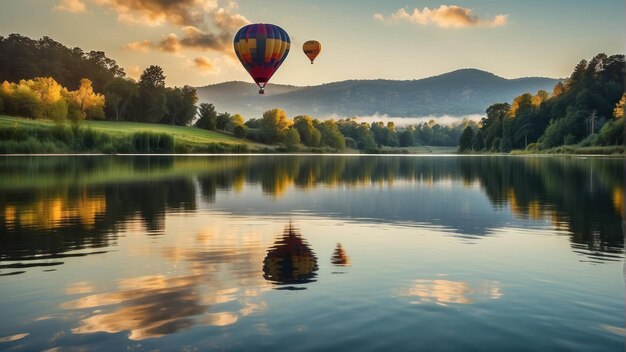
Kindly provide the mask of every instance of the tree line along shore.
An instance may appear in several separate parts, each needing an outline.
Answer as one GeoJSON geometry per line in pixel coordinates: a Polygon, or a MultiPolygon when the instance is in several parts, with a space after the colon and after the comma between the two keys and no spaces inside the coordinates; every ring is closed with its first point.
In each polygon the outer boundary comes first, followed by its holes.
{"type": "Polygon", "coordinates": [[[432,121],[398,127],[392,122],[362,122],[355,118],[322,120],[306,115],[289,118],[282,109],[271,109],[256,118],[216,111],[211,103],[198,104],[195,87],[165,87],[165,74],[159,66],[153,65],[145,69],[137,81],[127,77],[123,69],[101,51],[85,52],[79,48],[70,49],[47,37],[37,40],[13,34],[0,39],[0,153],[213,153],[292,152],[332,153],[343,152],[378,153],[445,152],[475,153],[557,153],[624,154],[624,56],[599,54],[589,61],[583,60],[576,66],[571,76],[557,83],[552,92],[523,93],[510,103],[495,103],[486,109],[486,117],[479,122],[464,120],[450,126],[438,124],[432,121]]]}

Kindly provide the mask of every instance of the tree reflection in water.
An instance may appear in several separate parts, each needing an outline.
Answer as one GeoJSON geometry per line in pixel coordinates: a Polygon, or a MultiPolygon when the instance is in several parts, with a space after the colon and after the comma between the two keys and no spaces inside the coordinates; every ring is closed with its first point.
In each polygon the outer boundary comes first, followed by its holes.
{"type": "MultiPolygon", "coordinates": [[[[573,249],[596,261],[620,260],[624,244],[621,226],[624,200],[623,160],[552,157],[351,157],[295,156],[231,157],[162,157],[0,158],[0,275],[21,274],[20,268],[63,263],[41,261],[77,255],[99,254],[117,240],[117,236],[130,223],[139,223],[148,234],[164,234],[166,213],[198,212],[198,202],[217,203],[218,191],[238,192],[241,199],[254,195],[259,186],[262,193],[272,197],[277,208],[293,192],[332,188],[338,191],[353,190],[337,204],[336,198],[318,198],[314,208],[309,199],[298,198],[298,205],[311,212],[333,217],[435,225],[450,229],[461,235],[486,236],[495,228],[507,225],[498,219],[504,208],[516,218],[532,223],[547,223],[569,235],[573,249]],[[433,188],[450,184],[465,185],[471,194],[474,187],[487,197],[493,209],[476,210],[466,217],[459,216],[458,195],[444,206],[437,198],[415,204],[415,196],[433,188]],[[403,182],[413,186],[404,199],[390,198],[380,202],[357,201],[358,196],[385,184],[392,189],[403,182]]],[[[268,267],[269,277],[278,281],[280,275],[268,267]]],[[[267,211],[260,207],[249,213],[266,215],[267,211]]],[[[246,216],[246,209],[238,208],[228,210],[246,216]]]]}

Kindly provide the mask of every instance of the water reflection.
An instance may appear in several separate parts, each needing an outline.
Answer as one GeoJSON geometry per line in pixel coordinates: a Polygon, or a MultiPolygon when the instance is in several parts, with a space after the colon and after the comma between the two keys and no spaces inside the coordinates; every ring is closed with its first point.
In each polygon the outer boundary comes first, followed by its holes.
{"type": "Polygon", "coordinates": [[[334,265],[339,266],[347,266],[351,265],[350,259],[346,252],[340,243],[337,243],[337,245],[334,251],[331,259],[331,263],[334,265]]]}
{"type": "Polygon", "coordinates": [[[106,251],[86,249],[108,247],[116,242],[118,234],[131,224],[140,224],[148,234],[163,234],[166,214],[192,212],[211,204],[237,215],[265,215],[288,214],[295,210],[353,221],[363,219],[420,226],[426,224],[441,227],[458,236],[485,236],[516,221],[520,227],[548,226],[569,234],[573,249],[597,261],[620,260],[624,242],[621,229],[624,196],[622,159],[479,157],[328,157],[312,156],[232,157],[132,157],[26,158],[0,157],[0,261],[0,276],[23,273],[20,268],[62,264],[65,257],[102,254],[106,251]],[[221,194],[237,193],[238,197],[217,198],[221,194]],[[257,196],[257,192],[271,196],[272,202],[257,196]]]}
{"type": "MultiPolygon", "coordinates": [[[[263,263],[264,279],[280,285],[287,285],[311,283],[316,281],[316,273],[318,269],[316,256],[294,226],[291,223],[285,227],[282,237],[278,239],[268,251],[263,263]]],[[[306,289],[303,287],[281,287],[281,289],[306,289]]]]}
{"type": "Polygon", "coordinates": [[[155,255],[167,265],[184,268],[184,275],[160,274],[139,276],[120,279],[116,282],[117,289],[109,292],[90,294],[96,290],[90,281],[80,281],[69,284],[65,290],[68,295],[88,294],[62,304],[63,309],[76,312],[80,318],[79,326],[72,329],[73,334],[87,334],[99,332],[114,333],[128,332],[128,339],[141,340],[160,337],[178,332],[196,325],[213,326],[224,326],[237,323],[239,319],[265,310],[265,304],[261,299],[261,293],[270,289],[261,276],[258,266],[264,251],[259,238],[253,233],[232,231],[216,233],[206,230],[199,233],[187,243],[164,247],[155,252],[146,251],[145,255],[155,255]]]}
{"type": "Polygon", "coordinates": [[[198,291],[194,289],[198,284],[200,277],[195,275],[182,276],[169,278],[162,275],[153,275],[122,280],[119,285],[121,291],[87,296],[65,303],[62,308],[71,309],[88,309],[101,308],[111,305],[118,307],[111,312],[95,314],[82,320],[78,328],[72,329],[72,333],[81,334],[98,332],[117,333],[123,331],[130,331],[129,339],[138,340],[170,334],[194,324],[193,317],[206,311],[209,306],[202,303],[201,297],[198,291]]]}
{"type": "Polygon", "coordinates": [[[410,287],[396,290],[395,293],[398,297],[406,297],[410,299],[410,303],[414,304],[427,303],[434,303],[439,305],[458,304],[471,304],[479,301],[491,299],[498,299],[502,297],[500,283],[496,281],[482,281],[474,282],[452,281],[443,279],[427,280],[420,279],[414,281],[410,287]]]}

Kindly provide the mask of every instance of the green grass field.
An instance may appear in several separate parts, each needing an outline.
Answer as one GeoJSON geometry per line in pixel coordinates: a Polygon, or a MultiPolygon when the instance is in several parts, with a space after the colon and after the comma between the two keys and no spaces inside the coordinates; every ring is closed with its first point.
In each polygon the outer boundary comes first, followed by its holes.
{"type": "MultiPolygon", "coordinates": [[[[137,132],[145,132],[166,133],[172,135],[178,143],[182,143],[190,145],[205,145],[211,143],[240,144],[246,144],[249,148],[254,149],[265,147],[265,145],[236,138],[226,134],[205,130],[194,127],[188,127],[157,124],[126,122],[98,121],[84,121],[81,125],[82,128],[90,128],[97,131],[114,135],[125,134],[131,134],[137,132]]],[[[47,120],[33,120],[25,118],[15,117],[0,115],[0,127],[11,127],[15,126],[27,128],[48,127],[55,127],[55,122],[47,120]]]]}

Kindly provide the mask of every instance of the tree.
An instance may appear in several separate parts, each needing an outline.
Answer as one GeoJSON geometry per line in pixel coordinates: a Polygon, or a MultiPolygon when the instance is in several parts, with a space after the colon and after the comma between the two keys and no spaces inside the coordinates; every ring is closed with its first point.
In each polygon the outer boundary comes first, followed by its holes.
{"type": "Polygon", "coordinates": [[[478,151],[482,151],[485,147],[484,140],[484,132],[480,129],[479,129],[474,136],[473,140],[472,141],[472,150],[478,151]]]}
{"type": "Polygon", "coordinates": [[[216,128],[219,130],[226,130],[227,127],[229,122],[230,122],[231,116],[228,112],[224,112],[217,115],[216,124],[216,128]]]}
{"type": "Polygon", "coordinates": [[[285,111],[278,109],[272,109],[264,112],[261,122],[261,129],[265,142],[269,144],[275,144],[283,141],[287,130],[293,123],[287,117],[285,111]]]}
{"type": "Polygon", "coordinates": [[[615,107],[613,111],[613,116],[615,119],[619,119],[624,117],[624,108],[626,104],[626,93],[624,93],[619,101],[615,106],[615,107]]]}
{"type": "Polygon", "coordinates": [[[409,147],[414,145],[414,135],[415,129],[413,126],[409,126],[403,130],[399,135],[399,145],[402,147],[409,147]]]}
{"type": "Polygon", "coordinates": [[[314,124],[316,128],[320,131],[321,135],[321,144],[339,150],[345,149],[345,137],[341,134],[337,125],[333,119],[331,119],[323,122],[323,123],[317,120],[314,120],[314,124]]]}
{"type": "Polygon", "coordinates": [[[51,77],[62,86],[70,90],[78,89],[81,78],[89,78],[93,83],[94,90],[102,92],[105,85],[112,79],[126,76],[124,70],[119,67],[114,60],[107,58],[103,51],[93,51],[86,53],[79,48],[70,49],[48,37],[35,40],[16,34],[11,34],[6,37],[0,36],[0,81],[18,82],[23,79],[31,79],[35,77],[51,77]]]}
{"type": "Polygon", "coordinates": [[[106,98],[105,111],[105,115],[111,120],[119,121],[121,120],[130,121],[134,119],[131,115],[133,106],[136,102],[138,97],[138,87],[136,83],[130,79],[118,77],[109,81],[104,87],[104,94],[106,98]]]}
{"type": "Polygon", "coordinates": [[[139,85],[139,95],[140,107],[139,120],[143,122],[157,122],[163,119],[167,113],[167,99],[165,85],[165,77],[162,68],[152,64],[150,67],[146,68],[140,76],[139,85]]]}
{"type": "Polygon", "coordinates": [[[304,145],[311,147],[318,147],[321,142],[321,134],[319,130],[314,126],[312,117],[305,115],[301,115],[294,118],[294,126],[299,133],[300,139],[304,145]]]}
{"type": "Polygon", "coordinates": [[[357,143],[357,148],[360,150],[371,151],[377,149],[377,146],[375,141],[374,136],[371,130],[371,126],[366,122],[364,122],[356,126],[353,139],[354,138],[357,143]]]}
{"type": "Polygon", "coordinates": [[[151,65],[143,71],[140,77],[139,82],[140,86],[155,88],[165,88],[165,77],[163,69],[159,66],[155,65],[151,65]]]}
{"type": "Polygon", "coordinates": [[[298,145],[300,142],[300,136],[298,132],[298,130],[293,127],[289,127],[285,133],[284,142],[285,147],[290,151],[294,151],[298,149],[298,145]]]}
{"type": "Polygon", "coordinates": [[[83,78],[77,91],[68,93],[68,97],[75,105],[82,114],[84,119],[104,119],[105,115],[104,116],[105,97],[102,95],[94,92],[91,81],[89,79],[83,78]]]}
{"type": "Polygon", "coordinates": [[[248,128],[244,125],[242,124],[238,124],[240,125],[236,125],[233,129],[233,134],[236,136],[234,137],[240,138],[242,139],[246,137],[248,128]]]}
{"type": "Polygon", "coordinates": [[[202,103],[199,107],[199,119],[196,121],[195,126],[203,129],[212,130],[216,130],[217,116],[214,105],[209,103],[202,103]]]}
{"type": "Polygon", "coordinates": [[[472,144],[474,136],[474,133],[472,127],[468,126],[463,130],[463,132],[459,141],[459,146],[458,151],[462,153],[464,152],[471,151],[472,149],[472,144]]]}
{"type": "Polygon", "coordinates": [[[229,131],[234,132],[234,128],[239,125],[244,125],[244,117],[239,114],[235,114],[230,117],[227,128],[229,131]]]}

